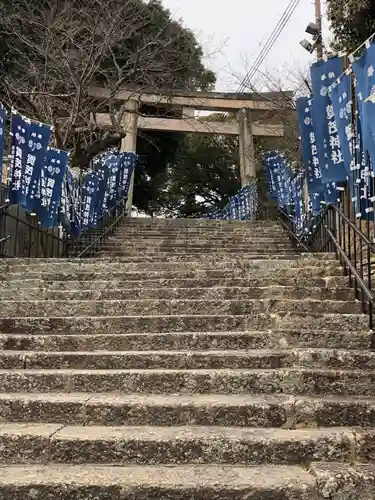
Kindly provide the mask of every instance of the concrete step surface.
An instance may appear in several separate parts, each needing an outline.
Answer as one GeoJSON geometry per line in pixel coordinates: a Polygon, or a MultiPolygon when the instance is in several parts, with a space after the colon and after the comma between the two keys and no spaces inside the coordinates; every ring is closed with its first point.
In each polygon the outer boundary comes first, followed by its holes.
{"type": "Polygon", "coordinates": [[[204,394],[275,394],[279,393],[306,396],[327,394],[337,396],[358,396],[375,397],[375,371],[301,368],[278,369],[198,369],[194,370],[160,369],[97,370],[91,369],[22,369],[0,370],[0,392],[54,392],[110,392],[152,394],[189,394],[193,393],[204,394]]]}
{"type": "Polygon", "coordinates": [[[0,334],[0,348],[5,351],[13,350],[34,351],[133,351],[185,350],[189,351],[204,350],[232,350],[265,349],[317,348],[338,349],[360,349],[369,350],[371,345],[372,333],[366,329],[353,331],[339,330],[340,331],[318,330],[311,329],[301,329],[249,331],[201,332],[169,332],[149,333],[139,332],[131,334],[114,334],[110,332],[96,334],[90,333],[72,334],[44,332],[35,335],[29,332],[22,334],[0,334]]]}
{"type": "Polygon", "coordinates": [[[306,349],[306,348],[283,350],[258,349],[248,350],[164,351],[64,351],[50,352],[11,350],[0,353],[0,369],[39,369],[43,368],[50,369],[60,368],[75,369],[183,369],[189,370],[202,369],[260,369],[264,368],[269,369],[291,368],[299,366],[304,368],[343,369],[352,369],[375,370],[375,353],[358,350],[306,349]]]}
{"type": "Polygon", "coordinates": [[[200,425],[205,426],[281,428],[286,429],[299,429],[350,426],[373,427],[375,423],[375,399],[353,396],[294,396],[286,394],[265,394],[261,395],[241,394],[126,394],[114,393],[14,393],[0,394],[0,421],[4,422],[9,421],[23,423],[59,423],[64,425],[99,426],[147,425],[160,426],[200,425]]]}
{"type": "Polygon", "coordinates": [[[116,333],[165,332],[238,331],[270,329],[279,328],[324,329],[328,323],[332,330],[339,330],[354,331],[366,329],[368,322],[367,315],[357,314],[327,313],[318,314],[298,312],[282,312],[249,314],[243,315],[240,310],[239,314],[191,315],[170,315],[158,316],[154,315],[104,316],[88,316],[66,317],[56,316],[14,317],[0,318],[0,333],[24,333],[43,334],[60,333],[69,334],[116,333]]]}
{"type": "Polygon", "coordinates": [[[213,465],[176,465],[132,466],[47,464],[39,465],[16,465],[2,466],[0,470],[0,492],[4,498],[15,500],[24,500],[26,496],[44,500],[55,498],[61,500],[86,500],[131,499],[135,498],[163,500],[169,499],[180,500],[191,500],[192,496],[197,500],[220,500],[224,498],[234,500],[316,500],[327,497],[331,500],[351,500],[355,498],[372,499],[375,494],[375,471],[373,465],[365,464],[352,465],[335,462],[320,462],[310,463],[308,471],[299,465],[274,465],[268,464],[252,466],[213,465]]]}
{"type": "Polygon", "coordinates": [[[40,316],[56,317],[67,316],[136,316],[143,315],[148,316],[183,315],[242,315],[269,314],[281,312],[300,313],[330,313],[361,314],[361,305],[358,301],[319,300],[309,299],[299,300],[276,298],[263,299],[241,298],[232,300],[200,298],[191,300],[185,299],[152,299],[112,300],[19,300],[0,300],[0,318],[40,316]]]}
{"type": "Polygon", "coordinates": [[[368,461],[375,450],[375,430],[337,427],[313,429],[247,428],[242,427],[192,426],[163,427],[145,426],[90,426],[89,428],[80,426],[61,426],[60,424],[2,423],[0,430],[0,441],[3,451],[0,457],[0,464],[53,463],[68,463],[81,464],[90,463],[123,465],[128,464],[148,465],[167,464],[231,464],[236,465],[283,464],[296,464],[315,461],[356,462],[368,461]]]}
{"type": "MultiPolygon", "coordinates": [[[[24,290],[32,288],[39,288],[57,290],[107,290],[113,288],[185,288],[236,287],[246,287],[250,288],[257,287],[278,286],[301,287],[301,281],[298,272],[287,276],[277,273],[264,277],[257,277],[249,276],[239,273],[241,277],[233,277],[232,272],[228,275],[221,272],[209,275],[196,272],[195,277],[191,274],[159,274],[152,276],[148,273],[128,274],[126,278],[122,275],[115,279],[108,276],[99,275],[86,276],[86,280],[78,279],[82,277],[74,273],[74,276],[48,275],[53,279],[47,279],[39,274],[39,278],[30,278],[25,276],[22,280],[21,275],[10,277],[5,281],[0,281],[0,290],[6,289],[15,290],[24,290]]],[[[343,287],[348,285],[348,279],[339,274],[335,276],[325,276],[320,276],[303,276],[303,286],[327,288],[343,287]]]]}
{"type": "Polygon", "coordinates": [[[108,288],[104,288],[81,290],[57,290],[45,288],[23,288],[17,289],[0,287],[0,300],[6,301],[11,300],[17,301],[24,300],[53,301],[81,301],[142,300],[156,299],[163,300],[183,299],[188,300],[234,300],[263,299],[275,299],[294,300],[301,299],[337,301],[352,301],[355,293],[347,287],[334,287],[330,288],[314,287],[271,286],[259,287],[212,287],[190,288],[152,288],[144,287],[111,289],[108,281],[108,288]]]}
{"type": "Polygon", "coordinates": [[[7,259],[3,259],[0,265],[0,269],[5,271],[18,268],[19,265],[23,271],[25,267],[30,267],[37,268],[52,265],[55,270],[61,267],[73,265],[79,266],[89,264],[119,264],[133,262],[164,262],[168,261],[172,263],[185,261],[192,262],[232,260],[266,260],[273,262],[276,260],[296,260],[305,261],[318,260],[319,263],[336,260],[335,255],[331,253],[323,254],[310,253],[310,254],[291,252],[287,254],[279,253],[270,256],[266,254],[253,252],[242,253],[239,255],[229,256],[225,254],[216,254],[214,257],[208,253],[200,255],[196,253],[186,253],[182,255],[172,255],[158,252],[153,255],[134,255],[127,257],[109,257],[104,255],[100,257],[90,257],[71,259],[62,258],[60,259],[45,259],[41,258],[35,259],[21,258],[7,259]]]}
{"type": "Polygon", "coordinates": [[[91,258],[71,260],[55,259],[51,260],[47,259],[37,259],[33,260],[25,259],[4,260],[0,265],[0,268],[3,273],[14,272],[25,272],[29,270],[40,271],[51,270],[56,271],[73,269],[82,270],[89,269],[94,271],[96,270],[117,268],[126,269],[130,266],[135,267],[143,265],[160,265],[162,268],[168,265],[182,265],[187,267],[201,265],[219,265],[223,267],[246,266],[252,267],[279,266],[307,267],[325,262],[338,265],[333,254],[327,254],[324,256],[317,254],[281,254],[271,258],[266,255],[250,254],[236,255],[232,257],[225,255],[219,255],[214,257],[208,253],[201,256],[190,254],[182,256],[188,258],[181,261],[180,256],[173,256],[160,258],[160,255],[150,256],[140,256],[132,257],[130,261],[126,258],[117,257],[112,259],[104,258],[91,258]]]}
{"type": "Polygon", "coordinates": [[[56,281],[67,280],[72,281],[76,279],[83,280],[114,280],[118,279],[127,280],[140,280],[156,278],[173,279],[178,278],[182,279],[191,278],[195,279],[206,278],[218,278],[222,279],[241,278],[266,278],[270,277],[283,279],[294,276],[300,278],[336,276],[342,276],[342,270],[337,263],[328,264],[324,267],[315,265],[299,267],[290,265],[275,264],[271,266],[263,265],[229,267],[221,268],[217,266],[197,268],[193,266],[187,267],[177,264],[162,264],[161,269],[155,269],[154,265],[150,263],[146,268],[145,264],[142,269],[106,269],[102,267],[100,271],[78,270],[57,271],[30,270],[23,272],[8,272],[3,278],[2,284],[13,280],[30,279],[36,279],[50,281],[56,281]]]}
{"type": "Polygon", "coordinates": [[[276,222],[266,222],[145,219],[127,219],[93,257],[81,259],[3,259],[0,263],[0,475],[0,499],[67,500],[192,500],[244,500],[372,500],[375,496],[375,359],[373,334],[334,254],[303,254],[296,251],[285,230],[276,222]]]}
{"type": "MultiPolygon", "coordinates": [[[[57,277],[61,273],[67,273],[74,272],[78,274],[85,273],[95,273],[108,272],[112,273],[118,271],[128,272],[131,271],[179,271],[221,269],[226,270],[228,274],[238,270],[252,272],[258,270],[265,270],[274,269],[279,270],[291,268],[304,269],[308,269],[320,266],[319,258],[301,259],[277,259],[273,260],[259,259],[254,259],[250,260],[233,258],[235,259],[216,259],[199,261],[199,260],[177,262],[159,261],[140,262],[117,262],[109,263],[100,261],[80,263],[71,263],[56,265],[47,263],[36,266],[20,265],[9,266],[6,272],[6,276],[10,276],[14,274],[24,274],[25,276],[36,273],[56,273],[57,277]]],[[[341,269],[336,261],[328,261],[327,266],[327,271],[341,269]]]]}

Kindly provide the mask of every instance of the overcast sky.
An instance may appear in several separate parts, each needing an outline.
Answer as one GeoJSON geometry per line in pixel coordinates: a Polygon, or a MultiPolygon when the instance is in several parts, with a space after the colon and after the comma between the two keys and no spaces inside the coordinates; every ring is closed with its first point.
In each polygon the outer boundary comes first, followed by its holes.
{"type": "MultiPolygon", "coordinates": [[[[163,0],[164,5],[170,9],[174,18],[182,18],[185,25],[193,30],[202,44],[208,57],[206,62],[218,75],[217,91],[236,91],[241,81],[261,50],[262,45],[269,37],[290,0],[163,0]]],[[[313,0],[300,0],[299,5],[260,69],[265,72],[271,72],[275,75],[284,74],[284,82],[288,83],[287,72],[292,67],[305,67],[315,59],[299,45],[299,40],[310,37],[305,34],[305,28],[310,21],[314,21],[314,5],[313,0]]]]}

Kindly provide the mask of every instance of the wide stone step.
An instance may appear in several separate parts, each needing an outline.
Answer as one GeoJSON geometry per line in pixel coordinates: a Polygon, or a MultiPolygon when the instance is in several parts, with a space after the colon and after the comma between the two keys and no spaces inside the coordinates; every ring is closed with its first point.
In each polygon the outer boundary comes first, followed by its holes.
{"type": "MultiPolygon", "coordinates": [[[[164,500],[168,499],[179,500],[217,500],[221,499],[242,500],[316,500],[317,496],[316,478],[299,466],[271,465],[242,467],[219,465],[138,466],[82,465],[45,464],[35,465],[1,466],[0,485],[0,494],[4,499],[21,500],[32,497],[42,500],[53,498],[61,500],[116,500],[125,499],[164,500]]],[[[341,463],[340,471],[345,479],[337,483],[335,474],[327,477],[327,468],[320,474],[323,489],[326,484],[340,484],[335,490],[339,495],[341,489],[354,492],[361,479],[361,492],[365,486],[369,499],[373,490],[375,481],[367,479],[372,477],[373,469],[352,470],[352,475],[348,473],[347,466],[341,463]],[[351,476],[356,479],[355,485],[351,476]]],[[[341,500],[345,497],[331,496],[332,500],[341,500]]]]}
{"type": "Polygon", "coordinates": [[[265,254],[296,252],[293,248],[287,245],[274,245],[270,246],[250,244],[240,246],[235,244],[231,245],[224,245],[220,244],[216,245],[193,245],[185,243],[169,245],[167,244],[153,245],[149,245],[146,243],[142,245],[138,244],[126,244],[120,245],[104,242],[100,247],[101,250],[111,252],[122,252],[130,254],[137,251],[147,254],[152,254],[158,252],[172,253],[173,254],[177,252],[184,253],[217,253],[238,254],[256,252],[262,252],[265,254]]]}
{"type": "MultiPolygon", "coordinates": [[[[113,239],[126,240],[128,237],[133,238],[170,239],[180,238],[207,239],[220,239],[253,240],[261,239],[271,241],[289,242],[291,241],[287,233],[281,228],[274,229],[270,232],[263,229],[230,229],[204,228],[160,228],[160,230],[155,230],[155,228],[127,228],[123,229],[119,229],[105,239],[113,239]]],[[[99,237],[103,233],[92,233],[92,238],[99,237]]]]}
{"type": "Polygon", "coordinates": [[[129,262],[125,260],[121,262],[107,262],[96,259],[90,262],[83,262],[75,261],[59,263],[47,263],[24,265],[10,265],[5,272],[7,274],[22,273],[26,275],[30,273],[36,273],[53,272],[57,274],[74,272],[78,273],[87,272],[100,274],[104,271],[110,273],[118,271],[142,271],[146,270],[161,271],[179,271],[221,269],[231,271],[235,269],[238,271],[246,269],[246,271],[275,269],[317,267],[324,269],[329,273],[331,269],[340,269],[339,262],[331,261],[322,266],[319,258],[301,259],[255,259],[249,260],[235,257],[230,259],[216,259],[212,257],[200,260],[198,257],[196,260],[179,262],[160,261],[154,260],[147,261],[129,262]]]}
{"type": "Polygon", "coordinates": [[[160,252],[150,255],[132,255],[128,257],[118,256],[119,257],[87,256],[83,258],[71,259],[60,258],[58,259],[45,259],[41,258],[37,259],[3,259],[0,264],[0,268],[4,271],[11,268],[38,267],[49,266],[53,265],[57,267],[66,265],[93,264],[101,263],[101,265],[118,263],[119,265],[130,262],[175,262],[220,261],[224,260],[233,261],[234,259],[247,261],[266,260],[274,261],[275,260],[302,260],[306,262],[318,260],[321,264],[328,261],[336,261],[335,255],[331,253],[321,254],[290,253],[286,254],[281,253],[273,254],[271,257],[263,253],[248,253],[232,256],[217,254],[214,257],[207,253],[200,255],[196,253],[179,255],[172,255],[160,252]]]}
{"type": "Polygon", "coordinates": [[[145,287],[111,289],[108,283],[108,289],[68,290],[58,290],[38,288],[13,289],[0,287],[0,301],[12,299],[16,301],[24,299],[30,300],[34,299],[42,301],[49,300],[68,301],[87,300],[98,301],[113,300],[158,299],[170,300],[174,299],[225,300],[268,299],[274,298],[293,299],[306,299],[336,301],[352,301],[354,297],[354,291],[347,287],[324,288],[314,287],[290,287],[280,286],[258,287],[233,287],[177,288],[143,288],[145,287]]]}
{"type": "Polygon", "coordinates": [[[348,426],[375,427],[375,400],[367,398],[330,396],[316,397],[296,397],[281,394],[265,395],[228,395],[216,394],[154,395],[107,393],[46,393],[36,394],[10,393],[0,395],[0,422],[44,423],[57,423],[65,425],[99,426],[149,425],[160,426],[187,425],[254,427],[270,427],[287,429],[348,426]]]}
{"type": "Polygon", "coordinates": [[[308,267],[326,267],[330,269],[335,266],[340,267],[339,262],[330,257],[322,260],[319,255],[314,254],[301,256],[297,254],[290,257],[286,255],[278,255],[275,259],[265,256],[261,258],[254,256],[250,258],[241,255],[230,257],[221,255],[217,257],[208,254],[203,256],[189,256],[189,260],[180,261],[175,255],[171,261],[166,258],[160,260],[155,254],[155,258],[138,256],[136,260],[132,256],[130,261],[126,258],[116,258],[112,259],[98,258],[79,259],[67,261],[53,260],[22,262],[18,263],[5,261],[6,266],[1,268],[4,275],[11,273],[44,272],[51,271],[62,272],[75,270],[82,271],[100,272],[104,269],[109,271],[118,270],[140,270],[144,269],[165,270],[176,270],[196,268],[208,269],[212,267],[220,269],[225,268],[232,269],[233,267],[254,269],[271,267],[278,268],[291,267],[295,268],[308,267]]]}
{"type": "MultiPolygon", "coordinates": [[[[54,279],[46,280],[34,278],[15,279],[4,281],[0,281],[0,290],[4,289],[15,290],[25,290],[33,288],[60,290],[104,290],[120,288],[192,288],[231,287],[255,287],[282,286],[297,287],[301,286],[301,281],[298,274],[291,276],[278,276],[274,274],[270,276],[262,278],[243,277],[235,278],[219,274],[220,277],[214,277],[200,276],[188,278],[184,277],[171,278],[157,277],[151,280],[149,273],[144,273],[140,279],[116,279],[110,280],[107,276],[104,280],[94,276],[91,280],[63,279],[54,279]]],[[[348,279],[342,276],[318,277],[311,276],[307,277],[303,277],[303,286],[310,287],[333,288],[347,286],[348,279]]]]}
{"type": "Polygon", "coordinates": [[[138,245],[143,246],[148,245],[157,247],[162,246],[177,246],[186,245],[194,247],[209,246],[237,246],[259,247],[264,246],[271,249],[275,247],[284,246],[289,248],[293,248],[292,242],[286,238],[272,238],[248,237],[218,237],[194,237],[190,235],[183,237],[179,235],[168,237],[149,237],[138,235],[128,235],[121,238],[120,237],[112,236],[103,240],[103,243],[121,246],[125,245],[138,245]]]}
{"type": "MultiPolygon", "coordinates": [[[[157,252],[143,256],[134,252],[126,255],[124,251],[123,255],[112,256],[110,252],[107,254],[103,251],[98,251],[95,255],[87,256],[86,261],[100,260],[123,262],[169,262],[171,263],[178,262],[217,261],[239,259],[248,261],[267,260],[271,261],[286,260],[290,261],[295,260],[300,260],[303,254],[295,252],[284,253],[276,252],[278,253],[266,254],[261,251],[257,253],[244,253],[232,255],[216,253],[214,256],[208,253],[199,254],[199,253],[170,254],[163,252],[157,252]]],[[[320,263],[327,261],[334,261],[333,254],[324,254],[329,257],[318,260],[320,263]]],[[[316,257],[316,254],[312,254],[311,257],[302,257],[305,259],[316,257]]]]}
{"type": "Polygon", "coordinates": [[[169,315],[173,316],[184,315],[246,315],[269,314],[282,312],[327,313],[361,314],[361,303],[354,301],[317,300],[306,299],[302,300],[278,299],[253,299],[247,298],[243,300],[239,299],[233,300],[210,300],[206,299],[190,300],[185,299],[161,300],[156,299],[116,300],[46,300],[0,301],[0,318],[47,316],[51,317],[76,316],[162,316],[169,315]]]}
{"type": "Polygon", "coordinates": [[[245,223],[239,225],[231,224],[198,224],[192,225],[193,224],[186,225],[161,224],[150,222],[152,223],[139,225],[131,224],[124,224],[119,226],[115,231],[117,234],[122,233],[126,233],[130,231],[141,232],[149,232],[147,231],[156,232],[219,232],[223,233],[236,232],[241,233],[252,232],[257,233],[272,234],[275,232],[280,232],[285,235],[286,233],[285,229],[278,223],[271,225],[270,223],[268,226],[259,224],[245,223]]]}
{"type": "MultiPolygon", "coordinates": [[[[222,256],[230,258],[246,255],[250,252],[269,258],[281,254],[294,258],[294,256],[298,255],[294,249],[274,249],[273,251],[261,249],[256,250],[252,249],[243,249],[239,251],[228,251],[219,247],[215,250],[206,251],[190,249],[187,247],[173,250],[167,249],[156,250],[151,247],[149,247],[142,249],[134,248],[129,250],[119,249],[104,249],[101,247],[94,252],[88,255],[97,258],[122,258],[127,259],[142,254],[155,260],[157,260],[159,256],[172,256],[176,257],[182,255],[188,254],[190,257],[195,254],[198,258],[205,254],[214,258],[222,256]]],[[[79,248],[79,252],[85,249],[84,248],[79,248]]]]}
{"type": "Polygon", "coordinates": [[[281,393],[295,395],[318,395],[375,396],[375,371],[350,370],[286,368],[277,370],[271,369],[252,370],[236,369],[167,370],[163,369],[135,370],[76,370],[72,369],[40,370],[32,369],[14,370],[0,370],[0,392],[6,393],[25,392],[35,393],[60,392],[64,393],[79,392],[109,392],[151,394],[210,394],[214,393],[225,394],[270,394],[281,393]]]}
{"type": "Polygon", "coordinates": [[[0,430],[0,441],[3,452],[0,456],[0,464],[44,463],[48,462],[84,464],[143,464],[147,465],[166,464],[231,464],[235,465],[278,464],[299,464],[303,462],[334,460],[339,462],[368,461],[374,451],[375,445],[375,430],[340,428],[298,429],[294,430],[267,428],[250,428],[202,426],[175,427],[129,426],[110,427],[106,426],[91,426],[89,430],[81,426],[66,426],[62,428],[60,424],[2,423],[0,430]]]}
{"type": "Polygon", "coordinates": [[[292,248],[292,242],[286,238],[281,239],[277,238],[245,237],[195,237],[188,235],[184,237],[177,235],[174,237],[147,237],[139,235],[124,235],[122,238],[113,236],[103,240],[103,243],[121,246],[133,245],[142,247],[148,245],[157,247],[162,246],[178,246],[187,245],[192,247],[211,246],[238,246],[259,247],[263,245],[269,248],[284,246],[292,248]]]}
{"type": "Polygon", "coordinates": [[[375,370],[375,353],[357,350],[304,349],[282,350],[255,349],[243,351],[239,350],[179,351],[110,351],[48,352],[6,351],[0,353],[0,369],[39,369],[43,368],[50,369],[60,368],[75,369],[216,369],[269,369],[289,368],[299,366],[306,368],[375,370]]]}
{"type": "Polygon", "coordinates": [[[252,220],[251,221],[239,220],[226,220],[224,221],[220,220],[206,219],[186,218],[182,219],[162,218],[129,218],[122,224],[121,228],[125,229],[129,227],[135,227],[139,228],[144,227],[158,228],[169,227],[177,228],[184,227],[207,227],[205,228],[215,227],[227,229],[236,228],[241,230],[246,227],[251,228],[264,228],[270,231],[274,228],[281,228],[280,224],[274,221],[252,220]]]}
{"type": "Polygon", "coordinates": [[[16,272],[10,272],[3,276],[4,281],[0,283],[8,282],[13,280],[32,279],[37,279],[49,281],[70,280],[68,281],[83,280],[89,281],[94,280],[102,281],[105,280],[131,280],[156,279],[160,278],[169,279],[184,279],[188,278],[197,279],[206,278],[210,279],[241,278],[264,278],[271,277],[275,279],[279,278],[298,277],[301,284],[301,278],[310,277],[317,277],[340,276],[342,272],[338,264],[332,263],[325,266],[310,266],[306,265],[302,267],[284,266],[280,267],[274,266],[247,266],[244,268],[238,267],[218,269],[214,267],[210,269],[197,269],[192,266],[189,270],[183,265],[170,265],[170,270],[164,265],[164,269],[154,270],[154,264],[148,264],[149,269],[135,270],[110,269],[106,272],[105,265],[101,271],[69,270],[65,272],[61,271],[34,271],[32,268],[28,271],[20,273],[16,272]]]}
{"type": "Polygon", "coordinates": [[[342,463],[315,462],[309,465],[309,473],[300,466],[272,465],[267,464],[256,466],[211,465],[145,466],[74,465],[57,464],[39,465],[11,465],[1,467],[0,492],[4,499],[23,500],[27,497],[40,499],[79,500],[91,498],[94,491],[96,500],[112,500],[141,498],[145,500],[164,500],[170,498],[177,500],[217,500],[221,499],[242,500],[316,500],[320,498],[328,498],[332,500],[371,499],[375,497],[375,467],[371,464],[361,464],[352,466],[342,463]]]}
{"type": "Polygon", "coordinates": [[[372,333],[367,330],[348,332],[344,330],[339,331],[317,330],[294,330],[277,330],[238,332],[149,333],[123,334],[113,334],[109,332],[101,334],[83,334],[55,335],[50,333],[38,335],[28,333],[24,334],[8,334],[0,335],[0,349],[7,351],[11,350],[34,351],[102,351],[107,349],[111,351],[170,350],[224,350],[247,349],[260,349],[267,348],[271,349],[314,348],[347,349],[370,349],[372,333]]]}
{"type": "Polygon", "coordinates": [[[324,329],[354,331],[366,329],[368,325],[368,319],[367,315],[351,314],[332,314],[286,313],[279,312],[270,314],[264,313],[253,315],[212,315],[140,316],[113,316],[47,317],[24,317],[0,318],[0,333],[67,334],[118,333],[165,332],[240,331],[270,329],[278,328],[289,329],[324,329]]]}

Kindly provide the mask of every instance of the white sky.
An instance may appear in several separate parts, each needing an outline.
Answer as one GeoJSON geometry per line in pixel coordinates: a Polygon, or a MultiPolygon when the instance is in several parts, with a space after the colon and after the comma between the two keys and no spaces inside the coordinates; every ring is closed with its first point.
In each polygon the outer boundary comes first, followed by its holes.
{"type": "MultiPolygon", "coordinates": [[[[184,25],[195,32],[207,55],[206,64],[216,72],[218,78],[217,91],[235,91],[260,52],[262,46],[272,32],[290,0],[162,0],[165,7],[169,8],[174,18],[182,18],[184,25]]],[[[293,15],[266,59],[260,68],[261,71],[271,73],[277,78],[282,73],[286,87],[288,83],[288,71],[292,68],[304,68],[314,61],[314,57],[306,51],[299,45],[299,41],[304,38],[309,39],[309,35],[305,34],[305,28],[310,21],[314,21],[314,5],[313,0],[301,0],[293,15]]],[[[327,34],[327,26],[324,33],[327,34]]],[[[262,76],[258,75],[257,80],[262,76]]]]}

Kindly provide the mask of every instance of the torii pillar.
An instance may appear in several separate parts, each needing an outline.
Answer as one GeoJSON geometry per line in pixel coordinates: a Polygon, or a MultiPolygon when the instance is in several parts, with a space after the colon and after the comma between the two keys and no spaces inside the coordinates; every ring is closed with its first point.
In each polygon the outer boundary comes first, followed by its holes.
{"type": "MultiPolygon", "coordinates": [[[[126,152],[136,153],[137,141],[138,117],[138,101],[134,99],[129,99],[125,104],[126,110],[123,117],[122,126],[126,134],[124,138],[121,143],[121,151],[126,152]]],[[[133,199],[134,183],[135,171],[133,171],[130,182],[128,195],[128,199],[126,204],[127,214],[128,217],[131,217],[132,211],[133,199]]]]}
{"type": "Polygon", "coordinates": [[[251,114],[251,110],[243,108],[238,113],[239,143],[239,159],[240,167],[241,187],[249,185],[252,179],[256,178],[256,168],[255,153],[253,135],[253,127],[251,114]]]}

